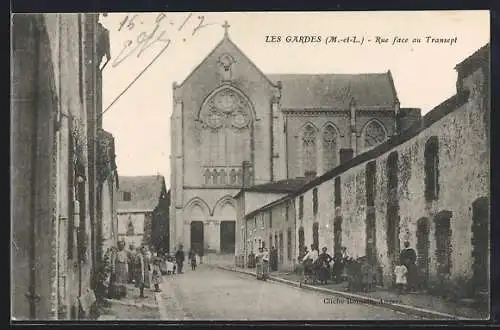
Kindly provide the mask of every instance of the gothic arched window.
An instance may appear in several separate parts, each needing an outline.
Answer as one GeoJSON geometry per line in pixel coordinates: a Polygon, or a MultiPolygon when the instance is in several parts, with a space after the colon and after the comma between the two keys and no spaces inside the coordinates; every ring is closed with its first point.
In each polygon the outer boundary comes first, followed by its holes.
{"type": "Polygon", "coordinates": [[[302,157],[303,163],[303,168],[304,174],[308,172],[317,172],[316,163],[316,130],[312,126],[308,125],[304,129],[302,137],[302,141],[303,153],[302,157]]]}
{"type": "Polygon", "coordinates": [[[327,171],[334,168],[337,164],[337,132],[333,126],[329,125],[324,128],[323,134],[323,158],[324,170],[327,171]]]}
{"type": "Polygon", "coordinates": [[[364,141],[364,148],[367,149],[371,148],[385,141],[387,137],[386,132],[383,126],[378,122],[373,120],[367,124],[364,130],[363,134],[364,138],[363,143],[364,141]]]}
{"type": "Polygon", "coordinates": [[[439,144],[437,136],[431,136],[427,141],[425,145],[424,158],[424,167],[425,175],[424,179],[425,187],[425,198],[427,202],[438,199],[439,191],[439,144]]]}

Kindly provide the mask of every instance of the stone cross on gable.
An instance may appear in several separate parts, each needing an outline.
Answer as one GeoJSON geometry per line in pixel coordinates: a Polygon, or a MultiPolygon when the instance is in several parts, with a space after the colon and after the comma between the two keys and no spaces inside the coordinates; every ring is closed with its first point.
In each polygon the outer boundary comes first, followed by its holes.
{"type": "Polygon", "coordinates": [[[226,37],[228,34],[228,30],[230,26],[226,20],[223,26],[222,24],[223,29],[224,27],[225,32],[224,33],[226,37]]]}

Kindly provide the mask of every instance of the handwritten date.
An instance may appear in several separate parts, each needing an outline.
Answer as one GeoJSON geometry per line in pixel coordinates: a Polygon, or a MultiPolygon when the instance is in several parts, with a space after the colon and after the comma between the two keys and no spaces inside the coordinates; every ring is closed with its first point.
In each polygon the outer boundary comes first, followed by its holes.
{"type": "MultiPolygon", "coordinates": [[[[130,39],[124,42],[124,44],[121,50],[114,60],[111,66],[115,67],[119,65],[134,54],[139,58],[145,51],[156,45],[161,45],[163,46],[158,54],[159,55],[165,51],[169,47],[172,42],[171,38],[167,37],[167,28],[164,23],[167,19],[167,15],[163,13],[159,13],[155,19],[153,27],[151,31],[142,31],[137,35],[135,39],[130,39]]],[[[119,23],[118,31],[121,31],[125,29],[132,31],[138,26],[143,25],[140,21],[140,15],[136,14],[130,17],[128,15],[119,23]]],[[[198,20],[194,25],[191,32],[191,36],[193,36],[201,29],[215,23],[205,23],[205,16],[198,16],[198,20]]],[[[189,13],[176,30],[179,32],[184,30],[186,26],[191,25],[193,13],[189,13]]],[[[176,24],[172,21],[170,21],[170,27],[176,24]]]]}

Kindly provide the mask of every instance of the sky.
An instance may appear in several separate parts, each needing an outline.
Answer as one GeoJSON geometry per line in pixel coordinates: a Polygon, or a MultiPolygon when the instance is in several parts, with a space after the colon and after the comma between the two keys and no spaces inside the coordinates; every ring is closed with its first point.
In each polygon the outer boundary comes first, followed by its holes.
{"type": "Polygon", "coordinates": [[[170,117],[172,109],[172,86],[174,82],[181,83],[224,37],[223,23],[227,20],[229,37],[258,68],[265,73],[379,73],[391,70],[401,107],[420,108],[424,114],[456,93],[456,72],[453,67],[490,41],[489,11],[450,11],[394,12],[256,12],[226,13],[111,13],[101,19],[102,24],[110,31],[111,59],[103,71],[103,127],[115,136],[116,158],[119,175],[164,175],[168,187],[170,179],[170,117]],[[364,38],[363,44],[357,43],[337,44],[324,42],[332,36],[364,38]],[[286,36],[319,36],[323,42],[307,43],[286,42],[286,36]],[[427,37],[456,40],[451,43],[431,43],[427,37]],[[266,36],[281,36],[281,42],[266,42],[266,36]],[[388,41],[376,43],[376,36],[388,41]],[[395,38],[408,41],[393,44],[395,38]]]}

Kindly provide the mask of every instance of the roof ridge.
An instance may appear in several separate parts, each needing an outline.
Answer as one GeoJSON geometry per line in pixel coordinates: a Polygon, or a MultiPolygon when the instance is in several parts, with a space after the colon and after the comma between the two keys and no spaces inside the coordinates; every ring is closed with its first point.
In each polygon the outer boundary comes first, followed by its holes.
{"type": "Polygon", "coordinates": [[[266,73],[267,76],[353,76],[372,75],[380,75],[380,76],[389,74],[387,73],[389,72],[368,72],[364,73],[266,73]]]}

